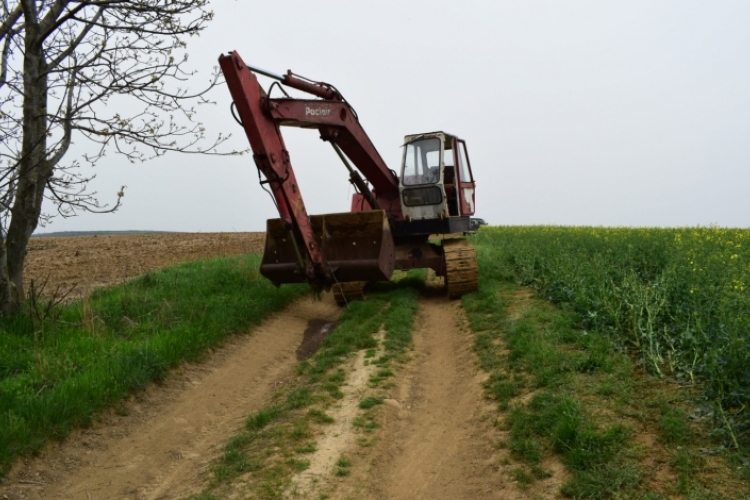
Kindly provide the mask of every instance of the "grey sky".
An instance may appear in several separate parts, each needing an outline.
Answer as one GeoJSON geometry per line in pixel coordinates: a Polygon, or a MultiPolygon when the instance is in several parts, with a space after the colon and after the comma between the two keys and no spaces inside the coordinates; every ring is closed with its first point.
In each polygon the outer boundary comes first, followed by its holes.
{"type": "MultiPolygon", "coordinates": [[[[199,39],[189,41],[190,64],[199,71],[194,88],[206,82],[221,53],[236,49],[247,62],[281,74],[287,70],[336,85],[357,110],[361,122],[390,168],[398,169],[403,135],[443,129],[466,139],[477,185],[477,214],[493,224],[543,224],[669,226],[697,225],[750,227],[750,29],[750,2],[744,1],[398,1],[342,1],[312,2],[305,0],[267,2],[215,0],[215,20],[199,39]]],[[[252,157],[202,157],[175,154],[134,166],[112,154],[96,170],[98,177],[92,185],[103,200],[113,199],[121,184],[128,185],[123,207],[115,214],[58,219],[39,232],[75,230],[263,231],[266,219],[276,216],[274,205],[258,185],[252,157]]],[[[330,146],[320,141],[315,131],[284,129],[285,138],[309,213],[348,211],[351,192],[346,172],[330,146]]],[[[244,133],[229,115],[229,91],[220,86],[212,94],[218,105],[202,108],[202,119],[210,134],[233,132],[230,148],[246,149],[244,133]]],[[[79,137],[78,151],[85,151],[86,143],[79,137]]]]}

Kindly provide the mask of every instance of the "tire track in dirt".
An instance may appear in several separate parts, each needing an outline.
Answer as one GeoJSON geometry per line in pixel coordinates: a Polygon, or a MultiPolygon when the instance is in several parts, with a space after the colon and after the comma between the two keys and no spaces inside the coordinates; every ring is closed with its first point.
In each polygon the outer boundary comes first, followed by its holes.
{"type": "MultiPolygon", "coordinates": [[[[340,481],[331,498],[362,498],[370,500],[431,499],[528,499],[528,492],[521,491],[509,478],[508,466],[500,465],[502,457],[507,456],[507,450],[498,450],[495,446],[505,435],[493,425],[492,416],[498,413],[484,397],[481,383],[487,378],[478,368],[476,356],[472,350],[473,338],[459,302],[440,297],[422,297],[420,301],[418,317],[415,323],[413,360],[399,371],[394,396],[398,403],[383,406],[378,442],[374,447],[357,450],[351,476],[340,481]]],[[[551,498],[555,495],[542,494],[539,498],[551,498]]]]}
{"type": "Polygon", "coordinates": [[[276,387],[293,377],[296,364],[295,351],[310,320],[321,319],[334,322],[340,311],[329,294],[323,300],[301,299],[262,324],[251,335],[233,338],[204,364],[184,366],[164,384],[153,386],[125,406],[131,416],[119,418],[113,413],[91,429],[77,432],[60,444],[51,446],[41,456],[14,467],[0,490],[0,498],[17,499],[80,499],[84,500],[125,499],[151,500],[181,498],[201,490],[209,462],[219,454],[225,441],[240,430],[247,415],[268,403],[276,387]]]}
{"type": "MultiPolygon", "coordinates": [[[[357,434],[353,424],[360,411],[359,404],[368,392],[368,379],[378,370],[378,365],[366,363],[365,359],[366,351],[361,349],[347,364],[347,381],[341,389],[343,396],[339,402],[326,411],[334,420],[317,439],[317,450],[310,458],[310,468],[296,475],[289,491],[289,498],[319,498],[331,489],[331,479],[335,474],[335,463],[340,456],[350,453],[356,446],[357,434]]],[[[375,337],[380,345],[373,358],[382,354],[382,343],[385,333],[381,330],[375,337]]]]}
{"type": "Polygon", "coordinates": [[[511,498],[510,491],[503,487],[504,481],[499,472],[492,437],[495,432],[489,420],[482,417],[490,411],[482,393],[481,383],[485,376],[478,371],[475,356],[471,350],[473,337],[461,321],[463,313],[458,302],[436,297],[421,299],[414,337],[414,360],[406,371],[397,399],[402,403],[400,408],[389,407],[380,453],[376,456],[371,471],[372,499],[444,499],[511,498]]]}

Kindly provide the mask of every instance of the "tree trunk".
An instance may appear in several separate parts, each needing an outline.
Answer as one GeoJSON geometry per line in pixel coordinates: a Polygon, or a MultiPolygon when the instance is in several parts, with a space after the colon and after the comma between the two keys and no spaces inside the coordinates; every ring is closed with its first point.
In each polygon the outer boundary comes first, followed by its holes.
{"type": "MultiPolygon", "coordinates": [[[[20,300],[24,299],[23,269],[29,238],[37,226],[41,211],[45,186],[52,174],[52,169],[46,157],[47,141],[47,80],[45,56],[37,22],[28,22],[31,17],[35,18],[37,13],[27,13],[24,62],[24,88],[22,153],[19,168],[19,175],[15,197],[11,211],[11,220],[8,230],[6,244],[7,260],[7,277],[16,289],[11,291],[11,310],[16,309],[20,300]]],[[[0,304],[0,310],[6,309],[7,305],[0,304]]],[[[0,289],[3,281],[0,276],[0,289]]]]}
{"type": "Polygon", "coordinates": [[[13,312],[17,301],[14,297],[13,291],[13,287],[9,278],[7,260],[7,254],[4,235],[1,227],[0,229],[0,259],[0,316],[7,316],[13,312]]]}

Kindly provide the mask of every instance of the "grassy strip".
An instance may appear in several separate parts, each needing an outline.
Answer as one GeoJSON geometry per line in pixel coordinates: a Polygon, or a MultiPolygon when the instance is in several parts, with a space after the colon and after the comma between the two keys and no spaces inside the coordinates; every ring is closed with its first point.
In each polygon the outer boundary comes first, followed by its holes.
{"type": "MultiPolygon", "coordinates": [[[[191,496],[189,500],[212,500],[225,497],[240,488],[245,498],[269,500],[285,498],[289,491],[293,475],[306,469],[310,463],[307,457],[317,449],[314,437],[316,432],[334,421],[327,411],[343,397],[342,387],[346,382],[346,373],[343,366],[356,351],[365,350],[370,359],[379,348],[376,334],[384,330],[383,355],[373,362],[379,363],[381,371],[390,370],[393,359],[400,359],[411,344],[411,331],[417,307],[418,288],[422,286],[424,273],[412,272],[396,283],[382,284],[368,293],[367,301],[352,301],[343,311],[338,325],[324,340],[319,351],[310,359],[299,363],[297,379],[283,390],[277,392],[269,405],[248,417],[244,430],[226,444],[222,455],[212,463],[208,487],[198,495],[191,496]]],[[[375,411],[384,399],[372,396],[359,403],[364,412],[354,422],[355,427],[365,432],[370,432],[377,427],[375,411]]],[[[341,455],[334,471],[335,476],[347,476],[353,464],[350,458],[341,455]]]]}
{"type": "Polygon", "coordinates": [[[44,314],[21,316],[0,322],[0,471],[7,470],[17,456],[37,452],[50,440],[64,437],[75,427],[88,425],[101,411],[151,382],[162,379],[170,368],[185,360],[194,359],[232,333],[243,332],[305,292],[304,286],[287,286],[277,290],[258,274],[259,257],[225,258],[182,265],[145,275],[121,286],[98,290],[86,299],[70,306],[54,308],[44,314]]]}
{"type": "Polygon", "coordinates": [[[618,418],[596,418],[595,412],[607,406],[597,400],[586,397],[602,377],[621,385],[631,384],[631,361],[626,355],[609,354],[606,337],[581,333],[571,328],[571,317],[535,301],[530,309],[520,314],[520,318],[506,322],[505,339],[509,348],[506,370],[494,371],[488,384],[488,391],[509,410],[506,422],[510,432],[509,447],[513,455],[528,464],[534,477],[541,479],[548,475],[542,464],[547,453],[557,454],[573,476],[562,488],[562,493],[575,498],[611,498],[619,494],[631,497],[646,493],[639,489],[641,474],[637,461],[629,459],[628,452],[633,445],[630,427],[618,418]],[[526,404],[511,400],[527,387],[533,395],[526,404]]]}
{"type": "Polygon", "coordinates": [[[472,328],[476,332],[475,347],[482,368],[490,374],[486,386],[486,396],[497,401],[507,439],[501,444],[520,465],[511,475],[521,487],[528,488],[551,475],[550,460],[560,460],[571,474],[560,492],[574,498],[631,498],[656,499],[677,496],[692,498],[745,498],[747,485],[737,485],[731,476],[708,467],[698,450],[710,446],[709,441],[694,433],[686,412],[680,409],[680,397],[673,387],[661,392],[657,385],[639,376],[630,357],[619,352],[609,336],[577,329],[577,316],[530,297],[527,292],[516,287],[514,265],[498,256],[493,245],[481,242],[477,245],[480,270],[480,291],[462,299],[472,328]],[[666,477],[653,478],[654,470],[642,466],[643,454],[670,463],[666,477]],[[645,449],[637,434],[652,433],[659,436],[659,444],[645,449]]]}
{"type": "Polygon", "coordinates": [[[750,247],[750,230],[713,228],[666,229],[562,227],[499,227],[482,229],[475,241],[491,249],[496,259],[512,267],[523,283],[534,287],[546,297],[575,312],[581,325],[587,329],[608,333],[622,345],[635,346],[643,366],[657,375],[672,375],[688,381],[698,380],[705,389],[705,396],[711,403],[729,446],[750,448],[748,417],[750,405],[750,247]]]}

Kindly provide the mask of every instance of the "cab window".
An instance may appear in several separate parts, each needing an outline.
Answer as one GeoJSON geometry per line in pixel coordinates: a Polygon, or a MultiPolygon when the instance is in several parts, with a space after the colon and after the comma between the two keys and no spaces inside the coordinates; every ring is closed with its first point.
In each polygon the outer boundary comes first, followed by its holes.
{"type": "Polygon", "coordinates": [[[468,160],[465,146],[463,142],[459,141],[458,146],[459,156],[458,154],[459,170],[460,182],[472,182],[471,172],[470,172],[468,160]]]}
{"type": "Polygon", "coordinates": [[[440,139],[436,138],[427,138],[414,141],[406,145],[403,174],[403,185],[409,185],[432,184],[440,181],[440,139]]]}

